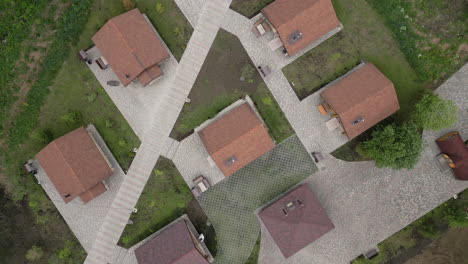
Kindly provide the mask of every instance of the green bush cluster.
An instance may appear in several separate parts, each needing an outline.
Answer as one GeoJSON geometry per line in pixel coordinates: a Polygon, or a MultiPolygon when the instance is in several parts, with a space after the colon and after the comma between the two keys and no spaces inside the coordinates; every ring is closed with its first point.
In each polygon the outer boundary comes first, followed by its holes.
{"type": "Polygon", "coordinates": [[[1,12],[0,19],[0,68],[2,69],[0,72],[0,130],[5,120],[6,109],[11,106],[14,100],[14,94],[18,88],[15,84],[16,77],[20,74],[19,72],[24,71],[24,67],[20,67],[15,70],[15,65],[20,57],[22,51],[21,44],[29,35],[32,29],[31,25],[39,18],[46,7],[49,1],[45,0],[25,0],[19,1],[8,0],[4,1],[0,1],[0,8],[1,12]]]}
{"type": "Polygon", "coordinates": [[[9,132],[8,142],[10,146],[16,146],[26,139],[37,124],[41,107],[49,91],[49,87],[52,83],[56,75],[60,69],[64,61],[68,57],[70,50],[70,44],[76,43],[83,29],[88,17],[92,2],[91,0],[72,0],[70,7],[66,10],[64,15],[59,22],[55,40],[51,45],[49,50],[41,66],[37,81],[32,86],[26,98],[27,106],[22,109],[15,120],[13,128],[9,132]]]}
{"type": "Polygon", "coordinates": [[[450,127],[456,122],[458,110],[453,101],[444,99],[437,95],[432,93],[425,93],[421,99],[416,104],[415,110],[413,114],[409,115],[409,120],[403,124],[393,123],[385,126],[383,125],[376,126],[371,134],[371,138],[360,145],[359,154],[372,159],[376,162],[376,167],[387,167],[397,169],[412,169],[417,163],[423,148],[423,141],[421,135],[423,129],[439,130],[450,127]]]}

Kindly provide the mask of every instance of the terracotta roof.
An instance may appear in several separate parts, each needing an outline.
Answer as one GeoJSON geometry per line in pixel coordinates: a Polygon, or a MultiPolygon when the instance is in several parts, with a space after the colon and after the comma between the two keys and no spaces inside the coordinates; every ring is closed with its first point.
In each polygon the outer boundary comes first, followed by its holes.
{"type": "Polygon", "coordinates": [[[276,0],[261,11],[264,15],[277,31],[289,55],[293,55],[303,48],[317,40],[325,34],[340,25],[332,4],[330,0],[276,0]],[[297,36],[302,33],[296,41],[294,36],[297,36]]]}
{"type": "Polygon", "coordinates": [[[209,263],[196,248],[193,239],[195,239],[189,229],[185,220],[181,220],[170,226],[136,249],[135,252],[136,257],[139,264],[207,264],[209,263]]]}
{"type": "Polygon", "coordinates": [[[125,86],[127,85],[145,70],[161,62],[169,57],[168,53],[162,42],[157,36],[152,27],[138,9],[134,9],[111,19],[91,38],[110,65],[110,66],[121,82],[125,86]]]}
{"type": "Polygon", "coordinates": [[[159,66],[157,65],[153,65],[145,70],[140,74],[137,77],[141,85],[145,86],[155,79],[163,75],[163,73],[159,66]]]}
{"type": "Polygon", "coordinates": [[[447,134],[436,140],[436,143],[444,154],[448,155],[455,165],[455,168],[452,169],[457,179],[462,180],[468,180],[468,147],[464,144],[463,140],[458,132],[451,132],[447,134]]]}
{"type": "Polygon", "coordinates": [[[243,103],[210,124],[198,133],[207,151],[225,176],[228,176],[256,159],[273,148],[274,144],[262,122],[248,103],[243,103]]]}
{"type": "Polygon", "coordinates": [[[77,197],[83,195],[83,202],[87,202],[96,197],[105,191],[105,187],[101,182],[112,175],[112,170],[89,134],[86,129],[81,127],[53,141],[49,144],[36,155],[36,158],[54,185],[64,201],[67,203],[77,197]]]}
{"type": "Polygon", "coordinates": [[[330,231],[335,227],[320,204],[311,191],[307,184],[303,184],[292,190],[279,199],[260,211],[259,216],[265,226],[286,259],[303,248],[321,237],[330,231]]]}
{"type": "Polygon", "coordinates": [[[338,115],[349,139],[352,139],[394,113],[400,108],[395,90],[392,82],[379,71],[374,65],[369,63],[361,67],[325,89],[321,94],[322,97],[326,102],[338,115]]]}

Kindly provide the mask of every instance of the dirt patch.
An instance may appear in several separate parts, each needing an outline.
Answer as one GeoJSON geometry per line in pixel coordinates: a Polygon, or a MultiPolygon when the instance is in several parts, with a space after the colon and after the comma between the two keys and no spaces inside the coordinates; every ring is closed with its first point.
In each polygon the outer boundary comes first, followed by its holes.
{"type": "Polygon", "coordinates": [[[466,250],[466,246],[468,242],[468,228],[453,228],[445,233],[437,240],[428,245],[420,254],[409,260],[403,263],[408,264],[453,264],[466,263],[466,260],[468,260],[468,250],[466,250]]]}
{"type": "Polygon", "coordinates": [[[466,43],[462,44],[461,44],[458,49],[457,51],[457,55],[460,56],[466,56],[466,55],[468,52],[468,44],[464,44],[466,43]]]}

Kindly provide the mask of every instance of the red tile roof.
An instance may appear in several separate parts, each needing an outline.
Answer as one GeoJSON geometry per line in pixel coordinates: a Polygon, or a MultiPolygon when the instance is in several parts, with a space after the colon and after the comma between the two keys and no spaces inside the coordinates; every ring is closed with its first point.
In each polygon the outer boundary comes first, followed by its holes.
{"type": "Polygon", "coordinates": [[[105,191],[105,187],[101,182],[112,175],[112,170],[103,156],[89,133],[85,129],[81,127],[53,141],[38,153],[36,154],[36,158],[56,188],[63,200],[67,203],[78,196],[82,196],[82,200],[86,203],[99,195],[105,191]]]}
{"type": "Polygon", "coordinates": [[[285,194],[284,196],[266,207],[259,212],[259,217],[286,259],[303,248],[321,237],[330,231],[335,227],[320,204],[311,191],[307,184],[303,184],[285,194]]]}
{"type": "Polygon", "coordinates": [[[451,132],[447,134],[436,140],[436,143],[444,154],[448,155],[453,162],[455,166],[453,169],[456,178],[460,180],[468,180],[468,147],[464,144],[463,140],[458,132],[451,132]]]}
{"type": "Polygon", "coordinates": [[[325,34],[340,25],[332,4],[330,0],[276,0],[261,11],[264,15],[277,31],[289,55],[293,55],[303,48],[317,40],[325,34]],[[302,33],[301,38],[297,41],[293,41],[291,37],[297,33],[302,33]]]}
{"type": "Polygon", "coordinates": [[[327,103],[338,115],[349,139],[352,139],[394,113],[400,108],[395,90],[392,82],[372,64],[368,63],[325,89],[321,94],[322,97],[327,103]]]}
{"type": "Polygon", "coordinates": [[[173,224],[136,249],[135,252],[136,257],[139,264],[207,264],[209,263],[196,248],[193,240],[195,239],[189,229],[185,220],[181,220],[174,224],[173,224]]]}
{"type": "Polygon", "coordinates": [[[231,110],[199,132],[199,135],[207,151],[225,176],[228,176],[256,159],[273,148],[274,144],[262,122],[247,102],[231,110]],[[229,158],[233,158],[232,162],[228,162],[229,158]]]}
{"type": "MultiPolygon", "coordinates": [[[[157,36],[152,27],[138,9],[134,9],[111,19],[91,38],[110,65],[110,66],[121,82],[125,86],[135,79],[143,72],[149,68],[160,63],[169,57],[168,53],[162,42],[157,36]]],[[[163,73],[158,71],[158,69],[152,69],[155,76],[157,77],[163,73]]],[[[142,79],[141,83],[149,83],[146,79],[142,79]]],[[[141,77],[148,78],[149,76],[141,77]]]]}

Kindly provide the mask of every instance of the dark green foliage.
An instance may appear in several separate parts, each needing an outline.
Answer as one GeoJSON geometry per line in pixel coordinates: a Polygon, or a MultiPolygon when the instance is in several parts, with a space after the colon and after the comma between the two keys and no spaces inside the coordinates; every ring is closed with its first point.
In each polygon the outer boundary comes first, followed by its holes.
{"type": "MultiPolygon", "coordinates": [[[[14,102],[13,94],[16,87],[14,83],[18,74],[15,69],[15,65],[21,55],[21,44],[29,35],[31,31],[33,22],[40,17],[41,13],[45,8],[49,1],[45,0],[22,0],[20,1],[6,0],[0,2],[0,90],[0,129],[2,128],[5,117],[6,110],[14,102]]],[[[24,71],[24,67],[20,67],[19,71],[24,71]]]]}
{"type": "Polygon", "coordinates": [[[417,127],[414,123],[410,122],[400,125],[395,123],[385,126],[379,126],[372,132],[370,140],[363,142],[362,149],[365,152],[366,156],[374,160],[377,167],[388,167],[396,169],[410,169],[414,167],[418,161],[423,147],[423,141],[417,127]]]}
{"type": "Polygon", "coordinates": [[[415,115],[415,121],[418,125],[424,129],[439,130],[450,127],[456,122],[458,110],[456,106],[453,101],[444,99],[437,95],[432,93],[429,93],[424,95],[420,101],[416,104],[415,115]]]}
{"type": "Polygon", "coordinates": [[[52,83],[57,73],[60,69],[64,61],[68,57],[70,50],[70,44],[76,42],[87,20],[91,5],[91,0],[72,0],[71,5],[64,14],[63,18],[59,21],[58,30],[56,34],[56,38],[51,45],[46,57],[42,63],[38,78],[31,88],[26,99],[27,106],[22,109],[18,115],[14,123],[14,127],[10,130],[9,145],[14,146],[19,144],[28,137],[30,133],[37,123],[41,107],[49,91],[49,87],[52,83]]]}

